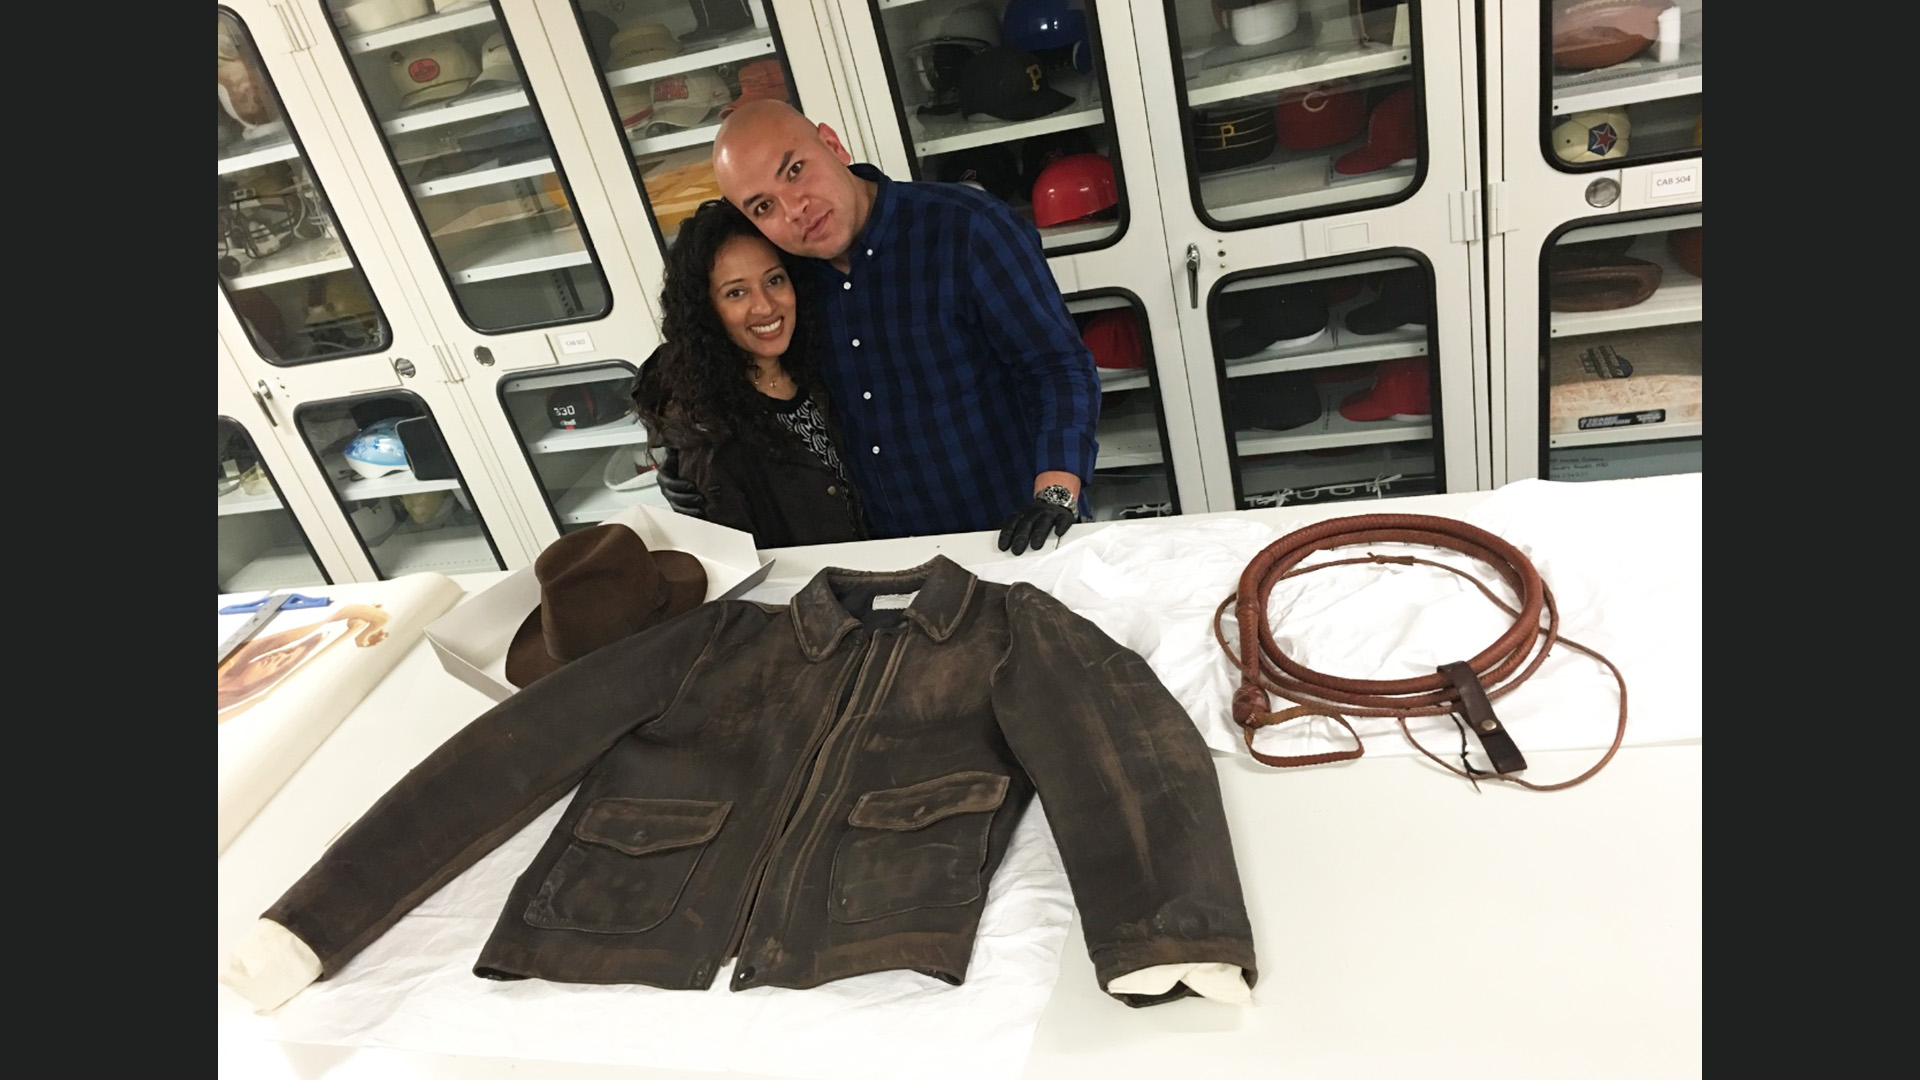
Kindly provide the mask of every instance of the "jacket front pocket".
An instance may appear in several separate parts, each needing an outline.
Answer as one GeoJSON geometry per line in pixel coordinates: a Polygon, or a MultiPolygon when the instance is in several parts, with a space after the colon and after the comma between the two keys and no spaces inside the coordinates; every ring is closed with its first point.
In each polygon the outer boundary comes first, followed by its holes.
{"type": "Polygon", "coordinates": [[[868,792],[859,799],[847,818],[850,829],[835,852],[830,893],[830,917],[842,923],[862,922],[916,909],[968,904],[979,897],[993,812],[1001,805],[1008,787],[1008,777],[984,772],[962,772],[904,787],[868,792]]]}
{"type": "Polygon", "coordinates": [[[673,909],[707,844],[718,833],[732,803],[669,799],[604,798],[592,803],[574,826],[570,842],[525,910],[523,920],[536,927],[607,933],[628,933],[648,930],[662,922],[673,909]]]}

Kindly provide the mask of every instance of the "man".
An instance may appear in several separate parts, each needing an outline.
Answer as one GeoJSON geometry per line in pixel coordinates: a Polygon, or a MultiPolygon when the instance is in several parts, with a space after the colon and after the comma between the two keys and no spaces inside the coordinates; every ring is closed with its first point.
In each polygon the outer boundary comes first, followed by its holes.
{"type": "Polygon", "coordinates": [[[1036,230],[998,200],[968,186],[894,181],[869,164],[857,164],[829,125],[813,123],[781,100],[756,100],[741,106],[721,124],[712,156],[721,191],[781,250],[807,259],[796,271],[814,273],[823,301],[815,338],[822,342],[827,390],[847,442],[847,457],[876,538],[1000,529],[999,547],[1018,555],[1064,533],[1076,518],[1083,482],[1093,474],[1100,395],[1099,375],[1050,273],[1036,230]]]}

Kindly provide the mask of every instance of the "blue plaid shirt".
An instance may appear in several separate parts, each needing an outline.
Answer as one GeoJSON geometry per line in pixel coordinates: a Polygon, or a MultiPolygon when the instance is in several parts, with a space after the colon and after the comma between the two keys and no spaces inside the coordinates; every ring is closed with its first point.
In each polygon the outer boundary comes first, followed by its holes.
{"type": "Polygon", "coordinates": [[[1036,230],[992,196],[960,184],[893,181],[869,164],[854,164],[853,173],[879,184],[868,220],[852,246],[848,275],[813,259],[823,299],[825,381],[845,442],[845,454],[875,538],[999,529],[1015,511],[1031,503],[1035,475],[1052,469],[1092,478],[1101,392],[1097,370],[1052,277],[1036,230]]]}

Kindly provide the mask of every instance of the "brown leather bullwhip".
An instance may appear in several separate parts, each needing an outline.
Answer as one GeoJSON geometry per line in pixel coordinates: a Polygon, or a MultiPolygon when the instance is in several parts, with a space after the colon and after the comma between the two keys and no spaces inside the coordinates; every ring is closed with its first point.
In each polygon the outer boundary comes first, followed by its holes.
{"type": "Polygon", "coordinates": [[[1242,673],[1241,685],[1232,696],[1232,714],[1254,759],[1275,767],[1303,766],[1359,758],[1365,749],[1346,716],[1394,716],[1409,742],[1429,759],[1463,778],[1499,780],[1542,792],[1570,787],[1595,775],[1620,749],[1627,718],[1627,688],[1618,667],[1596,651],[1559,635],[1559,613],[1550,589],[1524,554],[1503,539],[1461,521],[1427,514],[1370,514],[1336,518],[1293,531],[1258,553],[1242,573],[1237,590],[1217,607],[1214,626],[1217,642],[1242,673]],[[1314,671],[1288,657],[1276,641],[1266,619],[1270,593],[1281,580],[1330,567],[1359,564],[1428,565],[1462,577],[1515,620],[1507,631],[1472,658],[1440,666],[1435,675],[1391,680],[1350,679],[1314,671]],[[1523,683],[1542,664],[1557,641],[1592,657],[1611,670],[1619,686],[1619,718],[1612,743],[1599,762],[1572,780],[1539,785],[1510,774],[1525,770],[1525,760],[1490,704],[1523,683]],[[1253,749],[1256,730],[1314,714],[1334,720],[1355,737],[1352,749],[1301,755],[1267,755],[1253,749]],[[1387,543],[1422,545],[1460,552],[1493,568],[1521,600],[1518,610],[1500,598],[1480,580],[1456,567],[1414,556],[1369,554],[1300,566],[1312,554],[1329,549],[1387,543]],[[1494,766],[1494,772],[1458,768],[1418,743],[1407,724],[1409,717],[1447,715],[1464,718],[1494,766]],[[1239,632],[1238,656],[1223,634],[1219,617],[1234,604],[1239,632]],[[1269,692],[1300,704],[1269,712],[1269,692]]]}

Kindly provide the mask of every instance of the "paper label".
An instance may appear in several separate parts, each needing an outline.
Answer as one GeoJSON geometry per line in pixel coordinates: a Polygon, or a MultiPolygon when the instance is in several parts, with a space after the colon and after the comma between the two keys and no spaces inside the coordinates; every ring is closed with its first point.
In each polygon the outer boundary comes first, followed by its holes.
{"type": "Polygon", "coordinates": [[[875,610],[895,610],[907,608],[917,596],[917,592],[906,594],[886,594],[875,597],[871,607],[875,610]]]}

